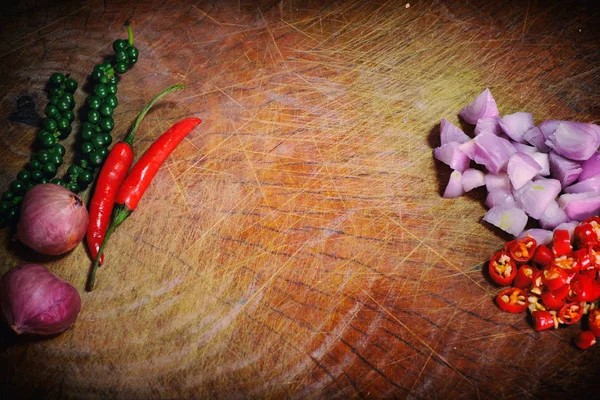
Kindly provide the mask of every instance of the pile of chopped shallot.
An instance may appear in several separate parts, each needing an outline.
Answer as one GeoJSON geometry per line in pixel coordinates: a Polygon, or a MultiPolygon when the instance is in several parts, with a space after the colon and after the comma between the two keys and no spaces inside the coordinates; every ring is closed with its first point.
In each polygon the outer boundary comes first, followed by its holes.
{"type": "Polygon", "coordinates": [[[464,122],[474,126],[474,138],[469,137],[460,128],[443,118],[440,125],[441,146],[434,150],[434,157],[453,169],[443,195],[447,198],[455,198],[477,187],[485,186],[487,190],[486,205],[489,209],[482,219],[516,237],[532,236],[540,244],[550,244],[555,229],[572,231],[582,220],[600,213],[600,126],[589,123],[554,120],[544,121],[536,125],[532,113],[521,112],[500,116],[496,103],[488,88],[458,113],[464,122]],[[540,228],[525,229],[530,217],[537,220],[540,228]]]}

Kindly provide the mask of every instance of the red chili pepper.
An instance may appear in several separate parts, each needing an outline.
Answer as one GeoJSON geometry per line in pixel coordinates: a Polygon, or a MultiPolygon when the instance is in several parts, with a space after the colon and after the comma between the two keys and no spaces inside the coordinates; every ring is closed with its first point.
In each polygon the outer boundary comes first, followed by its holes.
{"type": "Polygon", "coordinates": [[[541,275],[542,281],[545,287],[549,290],[553,290],[559,288],[567,283],[568,275],[566,271],[562,268],[555,264],[550,265],[545,267],[541,275]]]}
{"type": "MultiPolygon", "coordinates": [[[[138,203],[162,164],[182,140],[202,121],[197,118],[187,118],[178,122],[157,139],[135,164],[132,169],[123,182],[115,198],[115,204],[112,221],[106,232],[104,240],[99,250],[99,254],[102,254],[105,246],[112,233],[123,221],[127,219],[136,208],[138,203]]],[[[86,287],[86,290],[91,291],[94,285],[96,271],[99,259],[97,258],[90,273],[86,287]]]]}
{"type": "Polygon", "coordinates": [[[555,320],[552,314],[547,311],[542,310],[538,310],[531,313],[534,324],[534,328],[536,331],[540,331],[548,329],[555,327],[555,320]]]}
{"type": "Polygon", "coordinates": [[[596,342],[594,333],[591,331],[583,331],[579,333],[574,337],[574,344],[579,348],[584,350],[595,344],[596,342]]]}
{"type": "Polygon", "coordinates": [[[513,287],[502,290],[497,296],[496,301],[499,307],[503,310],[512,313],[519,313],[524,312],[527,308],[527,297],[526,292],[518,288],[513,287]]]}
{"type": "Polygon", "coordinates": [[[530,291],[531,292],[537,295],[541,295],[544,286],[542,278],[542,270],[535,270],[533,273],[532,277],[532,281],[530,291]]]}
{"type": "Polygon", "coordinates": [[[564,285],[554,290],[548,290],[543,292],[541,296],[542,301],[545,307],[549,309],[555,310],[559,310],[565,303],[567,297],[569,293],[569,285],[564,285]]]}
{"type": "Polygon", "coordinates": [[[590,329],[594,334],[596,337],[600,337],[600,309],[594,309],[589,312],[588,320],[588,324],[590,329]]]}
{"type": "MultiPolygon", "coordinates": [[[[114,145],[106,160],[99,174],[94,193],[89,208],[89,224],[86,238],[89,250],[93,259],[97,258],[100,247],[104,239],[113,209],[115,197],[130,168],[134,158],[132,145],[138,128],[146,114],[159,99],[172,91],[184,88],[184,85],[176,85],[168,88],[157,95],[142,109],[124,140],[114,145]]],[[[104,254],[100,256],[99,264],[103,264],[104,254]]]]}
{"type": "Polygon", "coordinates": [[[599,239],[595,229],[591,222],[584,222],[575,227],[574,232],[574,238],[579,247],[586,247],[597,246],[599,243],[598,239],[599,239]]]}
{"type": "Polygon", "coordinates": [[[523,289],[527,289],[531,287],[532,283],[533,273],[538,270],[528,265],[522,265],[518,270],[516,275],[513,281],[513,286],[523,289]]]}
{"type": "Polygon", "coordinates": [[[532,259],[534,263],[543,267],[551,263],[554,259],[554,255],[551,249],[544,245],[538,245],[532,259]]]}
{"type": "Polygon", "coordinates": [[[579,303],[575,303],[571,302],[566,304],[559,310],[558,315],[559,321],[565,324],[571,325],[579,321],[583,314],[583,306],[579,303]]]}
{"type": "Polygon", "coordinates": [[[562,256],[563,255],[567,255],[571,252],[572,248],[570,241],[570,236],[568,230],[555,230],[553,238],[553,250],[556,257],[562,256]]]}
{"type": "Polygon", "coordinates": [[[585,270],[591,268],[593,268],[589,249],[585,248],[581,248],[573,252],[573,257],[577,267],[577,271],[585,270]]]}
{"type": "Polygon", "coordinates": [[[516,265],[506,251],[500,251],[495,253],[489,262],[488,269],[491,279],[500,286],[509,286],[513,281],[517,273],[516,265]]]}
{"type": "Polygon", "coordinates": [[[531,237],[525,237],[520,239],[514,240],[509,242],[508,249],[504,249],[509,253],[509,256],[514,260],[516,264],[522,264],[530,261],[536,251],[537,243],[535,239],[531,237]]]}

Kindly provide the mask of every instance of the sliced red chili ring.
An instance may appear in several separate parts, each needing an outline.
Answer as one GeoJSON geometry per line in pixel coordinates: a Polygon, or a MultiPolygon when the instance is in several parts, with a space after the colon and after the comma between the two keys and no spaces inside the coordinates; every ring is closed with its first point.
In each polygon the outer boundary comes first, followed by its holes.
{"type": "Polygon", "coordinates": [[[548,290],[543,292],[541,296],[542,301],[545,307],[549,309],[555,310],[559,310],[565,303],[569,292],[569,285],[564,285],[554,290],[548,290]]]}
{"type": "Polygon", "coordinates": [[[541,331],[555,327],[555,323],[554,316],[547,311],[541,310],[531,312],[534,325],[534,329],[537,331],[541,331]]]}
{"type": "Polygon", "coordinates": [[[592,280],[588,276],[581,274],[577,274],[571,281],[569,284],[569,289],[567,299],[571,302],[584,302],[593,301],[592,298],[593,293],[592,280]]]}
{"type": "Polygon", "coordinates": [[[515,240],[509,242],[505,248],[505,251],[507,251],[512,259],[518,264],[522,264],[530,261],[535,253],[537,243],[535,239],[530,236],[515,240]]]}
{"type": "Polygon", "coordinates": [[[595,344],[596,344],[596,338],[593,332],[588,330],[589,331],[583,331],[577,334],[574,338],[574,344],[579,348],[584,350],[595,344]]]}
{"type": "Polygon", "coordinates": [[[584,310],[582,305],[579,303],[568,302],[559,310],[558,315],[559,321],[565,324],[570,325],[578,322],[581,318],[583,314],[584,310]]]}
{"type": "Polygon", "coordinates": [[[589,312],[588,320],[588,324],[590,329],[594,334],[596,337],[600,337],[600,309],[594,309],[589,312]]]}
{"type": "Polygon", "coordinates": [[[598,235],[591,222],[584,222],[575,227],[573,235],[576,243],[581,247],[586,247],[597,246],[599,243],[598,239],[598,235]]]}
{"type": "Polygon", "coordinates": [[[513,281],[517,273],[516,265],[506,251],[499,251],[493,255],[488,264],[488,270],[492,280],[499,285],[504,286],[509,286],[513,281]]]}
{"type": "Polygon", "coordinates": [[[554,255],[551,249],[544,245],[538,245],[531,261],[538,265],[543,266],[550,264],[554,259],[554,255]]]}
{"type": "Polygon", "coordinates": [[[553,251],[556,258],[563,255],[568,255],[572,250],[570,239],[569,230],[559,230],[554,230],[553,241],[553,251]]]}
{"type": "Polygon", "coordinates": [[[531,286],[530,291],[531,292],[537,295],[541,295],[542,292],[544,288],[544,286],[542,278],[542,270],[535,270],[533,273],[531,286]]]}
{"type": "Polygon", "coordinates": [[[589,249],[585,248],[581,248],[573,252],[573,258],[576,265],[578,271],[585,270],[589,268],[593,268],[592,263],[591,257],[589,249]]]}
{"type": "Polygon", "coordinates": [[[524,312],[527,308],[527,297],[526,292],[519,288],[512,287],[503,290],[497,295],[496,301],[499,307],[503,310],[512,313],[519,313],[524,312]]]}
{"type": "Polygon", "coordinates": [[[541,278],[544,285],[548,290],[553,290],[558,288],[566,284],[569,277],[567,273],[564,269],[553,263],[542,270],[541,278]]]}
{"type": "Polygon", "coordinates": [[[529,265],[523,265],[517,269],[517,273],[513,281],[513,286],[523,289],[527,289],[531,287],[532,283],[533,273],[538,270],[529,265]]]}

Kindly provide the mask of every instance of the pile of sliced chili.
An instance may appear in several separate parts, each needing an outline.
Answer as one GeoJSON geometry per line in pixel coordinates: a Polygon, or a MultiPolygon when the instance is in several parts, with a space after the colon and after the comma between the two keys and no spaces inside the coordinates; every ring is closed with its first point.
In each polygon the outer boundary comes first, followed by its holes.
{"type": "Polygon", "coordinates": [[[600,310],[598,302],[600,298],[600,217],[594,216],[583,221],[574,230],[572,234],[567,230],[555,230],[551,247],[537,244],[535,239],[529,236],[511,241],[505,244],[504,248],[493,255],[488,264],[488,271],[491,279],[497,284],[506,287],[496,295],[496,302],[503,311],[514,313],[530,312],[535,330],[540,331],[581,322],[586,328],[573,337],[574,344],[581,349],[586,349],[596,343],[596,338],[600,337],[600,310]]]}

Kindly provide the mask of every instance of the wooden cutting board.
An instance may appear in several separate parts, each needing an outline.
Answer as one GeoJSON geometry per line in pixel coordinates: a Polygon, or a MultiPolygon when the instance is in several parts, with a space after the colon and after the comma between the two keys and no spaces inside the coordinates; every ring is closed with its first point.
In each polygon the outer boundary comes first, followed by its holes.
{"type": "MultiPolygon", "coordinates": [[[[439,144],[439,120],[445,117],[458,124],[457,112],[486,87],[491,89],[502,114],[529,110],[538,122],[552,118],[599,123],[600,9],[592,0],[575,5],[564,2],[410,1],[192,1],[142,1],[24,2],[2,11],[0,18],[0,190],[4,191],[27,161],[38,129],[35,124],[46,103],[44,87],[52,71],[69,72],[82,83],[95,65],[111,54],[111,41],[127,36],[122,23],[130,19],[140,54],[138,65],[121,78],[113,137],[121,140],[141,107],[163,88],[182,82],[189,87],[162,100],[145,118],[134,145],[138,156],[173,122],[190,115],[204,120],[166,161],[133,216],[113,235],[93,293],[83,292],[90,261],[84,244],[64,256],[51,258],[34,254],[13,240],[7,229],[0,232],[0,274],[25,261],[40,262],[80,289],[83,307],[75,326],[60,336],[45,340],[13,336],[4,325],[0,335],[0,385],[3,398],[101,399],[282,398],[585,398],[599,389],[598,347],[582,352],[570,343],[579,326],[537,334],[525,316],[501,313],[492,301],[498,290],[481,271],[490,255],[508,238],[482,222],[484,192],[479,190],[454,200],[440,198],[450,170],[432,159],[432,149],[439,144]],[[30,118],[23,118],[23,105],[29,98],[30,118]]],[[[84,84],[75,97],[80,105],[88,92],[84,84]]]]}

